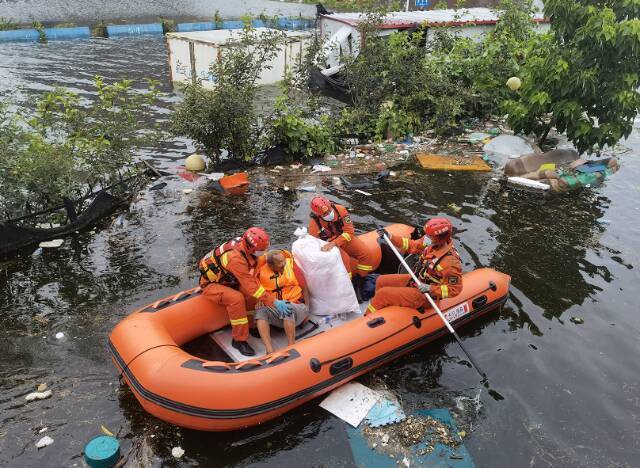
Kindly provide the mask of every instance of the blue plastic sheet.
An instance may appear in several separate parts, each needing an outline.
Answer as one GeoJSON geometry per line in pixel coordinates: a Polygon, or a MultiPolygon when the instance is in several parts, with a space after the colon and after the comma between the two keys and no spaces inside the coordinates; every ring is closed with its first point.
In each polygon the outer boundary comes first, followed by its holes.
{"type": "MultiPolygon", "coordinates": [[[[440,468],[475,468],[474,462],[458,434],[458,429],[448,409],[418,410],[415,415],[433,418],[448,426],[452,435],[461,442],[457,447],[450,447],[439,442],[435,443],[433,451],[423,455],[418,455],[427,445],[431,436],[427,436],[423,442],[410,447],[411,456],[409,458],[410,466],[420,466],[440,468]]],[[[347,432],[352,451],[354,462],[357,466],[364,466],[368,468],[397,468],[400,460],[394,459],[383,453],[371,447],[363,436],[360,429],[353,428],[349,426],[347,432]]]]}

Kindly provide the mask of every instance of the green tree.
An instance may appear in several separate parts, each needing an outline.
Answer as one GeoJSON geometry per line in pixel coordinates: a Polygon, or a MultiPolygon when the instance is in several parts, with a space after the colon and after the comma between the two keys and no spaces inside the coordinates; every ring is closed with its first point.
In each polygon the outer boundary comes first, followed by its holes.
{"type": "Polygon", "coordinates": [[[611,146],[630,134],[634,119],[640,109],[640,94],[637,90],[640,83],[638,63],[640,63],[640,3],[636,1],[602,0],[545,0],[545,15],[551,19],[551,32],[532,39],[526,53],[526,60],[520,74],[523,84],[517,96],[505,102],[509,125],[517,132],[534,133],[542,142],[553,127],[566,134],[580,152],[600,149],[607,145],[611,146]]]}
{"type": "Polygon", "coordinates": [[[183,102],[179,104],[172,118],[171,130],[174,134],[191,138],[215,162],[219,161],[223,150],[227,150],[230,158],[237,160],[249,160],[258,152],[263,126],[255,106],[258,84],[258,79],[263,71],[271,68],[271,62],[282,46],[284,39],[283,33],[279,31],[258,32],[250,27],[245,27],[236,41],[224,47],[221,57],[211,65],[210,72],[215,82],[215,87],[211,90],[203,88],[201,79],[185,87],[183,102]]]}

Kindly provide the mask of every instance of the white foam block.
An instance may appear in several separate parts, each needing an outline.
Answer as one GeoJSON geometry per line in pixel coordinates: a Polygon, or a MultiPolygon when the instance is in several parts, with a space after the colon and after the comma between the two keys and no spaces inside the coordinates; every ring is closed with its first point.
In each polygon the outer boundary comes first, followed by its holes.
{"type": "Polygon", "coordinates": [[[550,185],[534,180],[524,178],[520,177],[508,177],[508,183],[523,186],[530,188],[541,190],[548,190],[551,188],[550,185]]]}
{"type": "Polygon", "coordinates": [[[356,382],[350,382],[340,387],[332,392],[320,403],[320,407],[325,409],[354,427],[358,427],[361,422],[380,398],[381,394],[363,385],[356,382]]]}

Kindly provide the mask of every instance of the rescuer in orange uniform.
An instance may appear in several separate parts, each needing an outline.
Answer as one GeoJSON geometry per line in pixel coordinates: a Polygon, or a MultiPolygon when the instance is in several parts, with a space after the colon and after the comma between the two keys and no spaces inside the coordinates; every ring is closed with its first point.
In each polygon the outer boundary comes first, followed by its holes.
{"type": "Polygon", "coordinates": [[[270,241],[268,234],[262,229],[257,227],[252,227],[245,232],[242,237],[231,240],[211,251],[200,260],[198,266],[201,274],[200,283],[204,296],[215,303],[225,306],[230,319],[233,337],[232,345],[246,356],[254,356],[255,352],[248,342],[249,328],[245,296],[252,300],[258,300],[263,304],[274,308],[283,314],[291,313],[290,306],[283,300],[277,300],[277,297],[265,290],[256,279],[255,272],[258,257],[262,255],[268,249],[270,241]]]}
{"type": "Polygon", "coordinates": [[[359,298],[359,291],[362,279],[373,271],[371,254],[365,243],[357,237],[348,212],[344,206],[337,204],[322,196],[316,196],[311,201],[311,209],[308,233],[315,237],[329,242],[320,249],[327,252],[334,247],[339,247],[346,269],[354,281],[354,287],[359,298]]]}
{"type": "MultiPolygon", "coordinates": [[[[424,293],[428,293],[435,301],[458,295],[462,289],[462,268],[460,258],[453,245],[452,236],[453,226],[447,218],[433,218],[426,223],[424,227],[425,235],[422,239],[414,240],[392,236],[384,231],[398,249],[403,253],[420,254],[419,260],[414,268],[414,272],[421,282],[418,286],[414,283],[409,274],[397,274],[383,275],[378,278],[376,284],[376,292],[366,311],[372,312],[392,305],[419,309],[429,304],[424,293]],[[427,238],[432,242],[429,246],[427,238]]],[[[383,233],[380,231],[381,238],[383,233]]]]}

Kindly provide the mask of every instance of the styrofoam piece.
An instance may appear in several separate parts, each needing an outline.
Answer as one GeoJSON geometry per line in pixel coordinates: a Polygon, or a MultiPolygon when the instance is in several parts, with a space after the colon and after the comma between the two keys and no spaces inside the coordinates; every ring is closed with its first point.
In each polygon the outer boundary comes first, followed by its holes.
{"type": "Polygon", "coordinates": [[[508,183],[538,190],[542,190],[545,191],[551,189],[550,185],[534,180],[528,179],[521,177],[510,177],[507,179],[508,183]]]}
{"type": "Polygon", "coordinates": [[[39,247],[44,248],[58,248],[64,243],[64,239],[55,239],[53,240],[40,242],[39,247]]]}
{"type": "Polygon", "coordinates": [[[25,396],[25,400],[29,401],[40,400],[48,398],[52,396],[52,391],[50,390],[45,390],[47,391],[39,392],[32,392],[25,396]]]}
{"type": "Polygon", "coordinates": [[[358,427],[361,422],[380,398],[381,394],[357,382],[350,382],[340,387],[332,392],[320,403],[320,407],[330,412],[354,427],[358,427]]]}
{"type": "Polygon", "coordinates": [[[39,449],[50,445],[54,442],[54,441],[55,440],[48,436],[43,436],[40,440],[36,442],[35,446],[39,449]]]}

